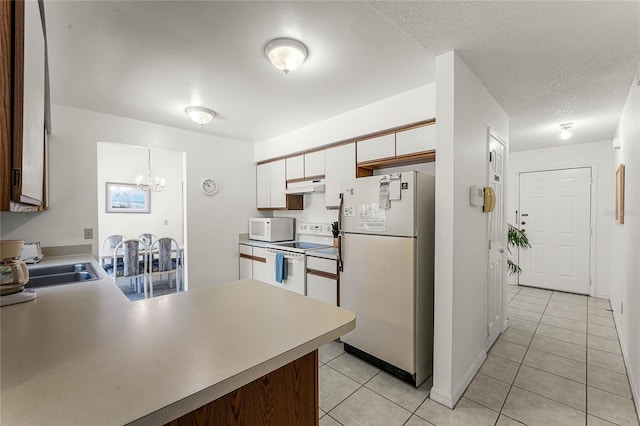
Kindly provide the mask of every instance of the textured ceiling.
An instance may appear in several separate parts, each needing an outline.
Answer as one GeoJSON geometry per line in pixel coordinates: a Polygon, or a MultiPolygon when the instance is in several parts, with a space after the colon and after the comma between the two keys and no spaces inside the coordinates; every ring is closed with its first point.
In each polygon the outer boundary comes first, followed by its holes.
{"type": "Polygon", "coordinates": [[[348,2],[180,1],[170,2],[148,1],[46,1],[46,8],[52,102],[126,117],[251,141],[263,140],[433,81],[435,60],[432,54],[363,2],[348,2]],[[275,69],[264,56],[264,48],[268,41],[278,37],[294,37],[306,44],[309,50],[308,60],[297,70],[287,75],[275,69]],[[186,117],[184,109],[193,103],[214,109],[219,115],[211,124],[200,128],[186,117]]]}
{"type": "Polygon", "coordinates": [[[467,2],[405,1],[400,2],[370,1],[371,6],[436,55],[454,49],[483,82],[510,117],[510,142],[512,151],[554,146],[560,143],[579,143],[612,139],[627,95],[640,60],[640,2],[530,1],[467,2]],[[559,123],[574,122],[574,137],[568,141],[559,141],[559,123]]]}
{"type": "Polygon", "coordinates": [[[640,2],[474,1],[290,1],[85,1],[46,1],[52,102],[213,134],[257,142],[433,81],[435,55],[455,48],[511,117],[511,150],[518,150],[611,139],[640,59],[640,2]],[[270,65],[262,52],[269,39],[285,36],[298,38],[309,47],[309,58],[299,69],[285,76],[270,65]],[[212,124],[200,128],[186,118],[183,108],[196,103],[216,110],[219,115],[212,124]],[[574,122],[574,138],[563,143],[558,140],[560,122],[574,122]]]}

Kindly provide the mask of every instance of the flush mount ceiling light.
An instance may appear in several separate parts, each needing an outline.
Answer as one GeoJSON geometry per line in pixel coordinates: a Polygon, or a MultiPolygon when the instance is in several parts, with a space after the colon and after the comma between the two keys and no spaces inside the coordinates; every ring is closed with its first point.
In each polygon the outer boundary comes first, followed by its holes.
{"type": "Polygon", "coordinates": [[[211,122],[216,115],[216,113],[208,108],[197,106],[191,106],[185,109],[186,114],[196,123],[202,126],[211,122]]]}
{"type": "Polygon", "coordinates": [[[564,124],[560,124],[560,128],[562,129],[558,137],[562,140],[566,140],[572,137],[572,133],[570,130],[572,127],[573,123],[562,123],[564,124]]]}
{"type": "Polygon", "coordinates": [[[286,38],[279,38],[271,41],[265,46],[265,53],[267,57],[273,65],[276,68],[287,73],[298,68],[305,60],[308,54],[306,46],[297,40],[286,38]]]}

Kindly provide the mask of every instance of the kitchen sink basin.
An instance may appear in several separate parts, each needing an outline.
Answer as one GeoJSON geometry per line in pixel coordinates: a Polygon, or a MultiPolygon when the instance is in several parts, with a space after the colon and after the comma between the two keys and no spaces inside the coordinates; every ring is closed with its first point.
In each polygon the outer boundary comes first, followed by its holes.
{"type": "Polygon", "coordinates": [[[30,269],[29,274],[30,278],[24,288],[33,288],[84,282],[99,279],[98,275],[95,271],[91,263],[74,263],[72,264],[58,265],[39,268],[30,269]]]}

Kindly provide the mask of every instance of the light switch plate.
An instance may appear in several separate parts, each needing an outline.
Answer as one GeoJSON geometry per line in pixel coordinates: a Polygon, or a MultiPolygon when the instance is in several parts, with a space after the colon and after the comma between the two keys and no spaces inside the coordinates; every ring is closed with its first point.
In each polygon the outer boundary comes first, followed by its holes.
{"type": "Polygon", "coordinates": [[[87,240],[93,239],[93,229],[91,228],[84,228],[84,239],[87,240]]]}

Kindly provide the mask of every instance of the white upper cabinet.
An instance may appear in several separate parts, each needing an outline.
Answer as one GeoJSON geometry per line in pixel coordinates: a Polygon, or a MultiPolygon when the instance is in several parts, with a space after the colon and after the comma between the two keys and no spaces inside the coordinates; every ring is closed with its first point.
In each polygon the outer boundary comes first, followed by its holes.
{"type": "Polygon", "coordinates": [[[395,145],[395,134],[390,134],[357,142],[357,162],[360,163],[383,159],[394,158],[396,154],[395,145]]]}
{"type": "Polygon", "coordinates": [[[285,192],[286,188],[286,180],[285,159],[280,160],[269,163],[271,165],[270,176],[271,208],[286,208],[286,196],[285,192]]]}
{"type": "Polygon", "coordinates": [[[271,163],[257,164],[256,171],[256,208],[271,208],[271,189],[270,185],[271,171],[271,163]]]}
{"type": "Polygon", "coordinates": [[[396,133],[396,155],[398,156],[418,153],[436,149],[436,125],[433,124],[401,132],[396,133]]]}
{"type": "Polygon", "coordinates": [[[352,179],[356,177],[356,143],[348,144],[326,149],[325,151],[325,207],[338,207],[340,203],[339,194],[343,191],[342,182],[352,179]]]}
{"type": "Polygon", "coordinates": [[[299,210],[303,210],[303,200],[302,195],[288,195],[285,193],[286,189],[286,163],[284,159],[256,165],[256,206],[258,209],[299,210]]]}
{"type": "Polygon", "coordinates": [[[304,155],[298,155],[298,156],[286,158],[286,180],[299,179],[304,178],[305,172],[305,166],[304,155]]]}
{"type": "Polygon", "coordinates": [[[304,155],[304,174],[306,178],[318,176],[325,175],[325,150],[309,153],[304,155]]]}

